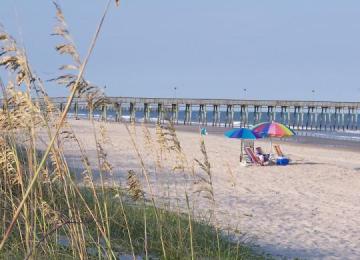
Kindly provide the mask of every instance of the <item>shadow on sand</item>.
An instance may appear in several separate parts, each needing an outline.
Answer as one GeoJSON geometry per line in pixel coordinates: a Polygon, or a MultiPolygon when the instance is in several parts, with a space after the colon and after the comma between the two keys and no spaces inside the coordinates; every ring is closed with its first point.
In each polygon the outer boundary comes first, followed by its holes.
{"type": "Polygon", "coordinates": [[[302,162],[296,161],[298,162],[290,162],[290,165],[325,165],[325,163],[309,162],[302,162]]]}

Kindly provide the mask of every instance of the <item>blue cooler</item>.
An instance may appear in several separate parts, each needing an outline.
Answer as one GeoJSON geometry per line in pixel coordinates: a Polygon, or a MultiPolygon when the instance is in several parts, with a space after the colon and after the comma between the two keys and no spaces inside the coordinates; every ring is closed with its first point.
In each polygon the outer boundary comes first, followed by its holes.
{"type": "Polygon", "coordinates": [[[280,157],[276,159],[276,165],[278,165],[285,166],[289,164],[289,159],[285,157],[280,157]]]}

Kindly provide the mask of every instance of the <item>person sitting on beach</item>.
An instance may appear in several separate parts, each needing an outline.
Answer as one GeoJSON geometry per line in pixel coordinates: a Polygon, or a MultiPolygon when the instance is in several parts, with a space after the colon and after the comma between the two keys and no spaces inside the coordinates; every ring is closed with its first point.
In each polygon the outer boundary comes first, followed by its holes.
{"type": "Polygon", "coordinates": [[[262,148],[260,147],[258,147],[254,150],[256,150],[256,157],[257,155],[259,159],[264,163],[264,162],[268,162],[270,157],[270,154],[267,154],[263,153],[262,148]]]}

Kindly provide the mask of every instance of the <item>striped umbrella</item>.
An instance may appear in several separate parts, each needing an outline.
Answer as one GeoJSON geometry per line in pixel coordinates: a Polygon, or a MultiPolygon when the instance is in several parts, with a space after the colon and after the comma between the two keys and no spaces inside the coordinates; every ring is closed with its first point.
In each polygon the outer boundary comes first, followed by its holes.
{"type": "Polygon", "coordinates": [[[243,156],[243,141],[244,139],[249,140],[254,140],[258,138],[258,137],[251,129],[245,128],[234,128],[224,133],[225,136],[229,138],[232,138],[241,139],[241,147],[240,160],[242,160],[243,156]]]}
{"type": "Polygon", "coordinates": [[[252,128],[252,131],[258,136],[262,138],[266,138],[269,137],[270,139],[270,148],[272,154],[272,138],[274,137],[281,138],[286,137],[290,137],[296,135],[295,132],[283,124],[274,121],[272,122],[267,122],[256,125],[252,128]]]}
{"type": "Polygon", "coordinates": [[[296,135],[295,132],[283,124],[279,123],[272,121],[274,122],[267,122],[256,125],[252,128],[252,130],[256,135],[264,138],[269,137],[276,137],[280,138],[285,137],[290,137],[296,135]]]}

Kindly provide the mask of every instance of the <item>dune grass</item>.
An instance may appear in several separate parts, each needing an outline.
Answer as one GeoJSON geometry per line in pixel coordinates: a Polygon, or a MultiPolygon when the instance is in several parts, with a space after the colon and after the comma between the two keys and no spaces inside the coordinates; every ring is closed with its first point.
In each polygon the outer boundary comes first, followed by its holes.
{"type": "MultiPolygon", "coordinates": [[[[162,247],[156,218],[154,213],[154,209],[148,202],[134,203],[125,193],[120,196],[119,189],[106,188],[106,195],[110,227],[110,239],[115,256],[126,255],[131,256],[133,250],[136,257],[152,259],[162,259],[162,247]],[[129,227],[133,245],[129,244],[129,237],[127,226],[129,227]],[[129,222],[122,217],[124,211],[129,222]],[[123,209],[120,200],[122,196],[123,202],[123,209]]],[[[263,256],[256,254],[248,247],[240,243],[232,242],[225,236],[218,237],[216,229],[207,223],[199,222],[193,220],[189,221],[188,215],[173,212],[158,208],[165,241],[165,248],[168,259],[191,259],[193,254],[194,259],[211,258],[224,259],[265,259],[263,256]],[[190,245],[192,240],[193,246],[190,245]]],[[[40,232],[36,234],[38,241],[34,248],[39,249],[44,246],[51,247],[51,259],[73,259],[73,253],[71,249],[67,231],[63,227],[67,225],[80,225],[70,221],[62,227],[59,225],[57,230],[51,230],[45,235],[40,232]]],[[[98,246],[104,243],[97,241],[98,232],[95,224],[91,218],[84,217],[81,224],[88,230],[86,248],[88,253],[87,257],[91,259],[98,259],[98,246]]],[[[0,259],[23,259],[28,257],[21,248],[21,238],[15,232],[2,253],[0,259]]],[[[90,188],[83,187],[79,190],[90,208],[95,207],[93,192],[90,188]]],[[[47,258],[48,252],[37,250],[31,255],[35,259],[47,258]]],[[[64,198],[59,197],[56,202],[59,207],[66,210],[66,204],[64,198]]],[[[88,211],[79,204],[78,210],[81,215],[86,216],[88,211]]],[[[99,200],[104,200],[99,189],[97,189],[99,200]]],[[[106,250],[102,247],[101,251],[106,250]]]]}
{"type": "MultiPolygon", "coordinates": [[[[165,243],[165,248],[168,259],[181,259],[192,258],[191,246],[194,250],[193,254],[196,259],[204,257],[216,258],[220,256],[221,259],[262,259],[262,257],[255,254],[250,248],[238,243],[231,242],[228,238],[221,236],[218,242],[216,229],[207,223],[199,222],[192,220],[190,222],[187,214],[176,213],[160,208],[158,210],[163,231],[165,243]],[[193,246],[190,245],[191,232],[192,234],[192,240],[193,246]]],[[[122,209],[120,205],[118,191],[106,191],[110,196],[108,205],[109,211],[111,231],[110,238],[116,251],[131,253],[131,246],[129,243],[128,234],[125,227],[128,225],[130,230],[130,235],[133,239],[133,245],[136,255],[145,257],[145,239],[149,256],[160,258],[162,254],[162,246],[160,240],[160,235],[153,207],[148,203],[138,203],[134,204],[131,200],[124,202],[124,209],[129,223],[125,224],[124,218],[119,218],[122,214],[122,209]],[[147,234],[144,233],[145,229],[147,234]]],[[[94,202],[90,190],[83,189],[82,192],[87,194],[86,199],[90,205],[94,202]]],[[[95,234],[96,227],[93,224],[91,228],[95,234]]]]}
{"type": "MultiPolygon", "coordinates": [[[[65,109],[58,109],[50,100],[47,94],[45,83],[32,71],[26,51],[0,26],[0,67],[8,76],[5,85],[0,77],[0,85],[2,92],[2,105],[0,115],[0,259],[116,259],[122,254],[127,254],[134,259],[138,256],[147,259],[264,259],[246,246],[231,241],[229,236],[206,221],[201,221],[194,216],[188,194],[184,194],[188,210],[178,211],[159,205],[148,178],[151,173],[143,159],[146,155],[140,151],[136,138],[141,133],[136,133],[131,126],[126,125],[133,147],[136,152],[142,175],[130,170],[127,174],[127,183],[120,185],[105,185],[104,179],[112,176],[113,168],[107,157],[106,145],[109,141],[104,126],[97,132],[93,118],[89,118],[94,128],[93,137],[95,142],[96,160],[90,162],[87,153],[66,119],[74,96],[88,100],[88,109],[93,110],[110,103],[100,88],[87,81],[83,77],[87,62],[96,44],[111,1],[109,0],[91,43],[86,57],[82,60],[71,37],[64,15],[59,5],[55,3],[57,22],[53,34],[63,41],[55,47],[58,54],[70,56],[72,63],[60,66],[58,78],[49,79],[69,89],[69,93],[65,109]],[[65,144],[69,144],[77,149],[83,171],[77,175],[72,173],[65,156],[65,144]],[[39,146],[39,133],[43,138],[45,148],[40,153],[39,146]],[[95,167],[99,172],[100,180],[95,180],[93,176],[95,167]],[[76,181],[80,176],[83,181],[81,185],[76,181]]],[[[143,128],[147,147],[155,154],[154,163],[156,167],[155,172],[164,170],[164,157],[173,156],[176,164],[166,167],[173,170],[169,174],[190,172],[195,177],[194,170],[183,151],[173,126],[170,121],[168,125],[157,125],[156,138],[152,138],[147,129],[143,128]]],[[[207,155],[205,142],[201,139],[200,150],[204,158],[193,161],[204,173],[198,176],[197,189],[214,205],[216,200],[213,189],[211,163],[207,155]]]]}

